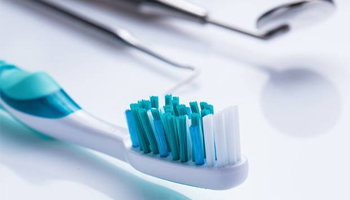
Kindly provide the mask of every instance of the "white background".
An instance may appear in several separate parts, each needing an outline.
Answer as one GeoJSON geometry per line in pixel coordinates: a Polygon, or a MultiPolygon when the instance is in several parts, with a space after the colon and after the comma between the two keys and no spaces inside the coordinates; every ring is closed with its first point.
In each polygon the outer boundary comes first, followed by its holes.
{"type": "MultiPolygon", "coordinates": [[[[1,127],[0,142],[0,200],[35,199],[100,199],[292,199],[350,199],[350,163],[349,159],[350,145],[350,39],[350,1],[338,0],[336,13],[326,21],[268,42],[259,41],[211,26],[205,26],[179,19],[154,17],[136,13],[131,7],[115,6],[97,1],[75,1],[61,1],[61,3],[114,27],[125,27],[142,41],[154,49],[179,61],[200,67],[203,72],[195,82],[177,93],[182,101],[205,100],[215,105],[216,111],[235,103],[240,106],[240,116],[242,151],[250,161],[250,172],[247,181],[239,187],[224,191],[213,191],[184,186],[143,175],[126,164],[102,155],[61,142],[47,139],[30,131],[11,119],[6,113],[0,112],[1,127]]],[[[58,14],[23,0],[0,0],[0,58],[31,71],[45,71],[52,75],[83,108],[112,123],[125,126],[123,112],[131,102],[156,94],[161,94],[189,73],[174,69],[137,51],[121,45],[115,45],[108,39],[58,14]]],[[[194,0],[192,1],[210,9],[212,13],[231,23],[254,29],[257,17],[266,10],[288,0],[194,0]]]]}

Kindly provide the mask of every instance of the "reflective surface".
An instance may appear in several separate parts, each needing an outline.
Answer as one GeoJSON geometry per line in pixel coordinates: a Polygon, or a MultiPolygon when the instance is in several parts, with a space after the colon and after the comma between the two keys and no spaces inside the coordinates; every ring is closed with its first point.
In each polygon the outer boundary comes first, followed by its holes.
{"type": "Polygon", "coordinates": [[[265,13],[257,20],[257,28],[261,30],[269,30],[272,28],[278,27],[282,25],[288,25],[292,29],[305,27],[316,23],[324,20],[330,16],[334,12],[335,8],[334,2],[331,0],[309,0],[305,1],[296,1],[298,2],[284,4],[265,13]]]}
{"type": "MultiPolygon", "coordinates": [[[[350,29],[347,25],[350,20],[350,0],[337,0],[337,13],[326,21],[270,42],[260,42],[249,37],[232,33],[210,26],[205,27],[175,19],[156,19],[91,0],[57,1],[109,23],[127,28],[143,41],[147,41],[158,51],[200,67],[203,72],[195,82],[177,93],[183,102],[201,99],[212,102],[218,110],[233,104],[239,104],[242,153],[250,160],[250,173],[246,182],[237,188],[219,192],[194,188],[164,181],[144,175],[117,161],[63,144],[45,141],[20,127],[11,128],[0,119],[0,199],[28,199],[43,200],[82,199],[87,200],[138,199],[157,199],[166,196],[173,200],[183,196],[190,199],[209,200],[215,199],[226,200],[258,200],[262,199],[277,200],[315,199],[319,200],[340,199],[349,200],[350,162],[349,158],[350,124],[350,72],[349,41],[350,29]]],[[[83,108],[100,117],[121,126],[126,126],[123,113],[130,102],[163,92],[188,73],[181,70],[167,68],[160,62],[142,53],[110,44],[110,40],[66,20],[58,15],[29,6],[22,0],[0,0],[0,24],[7,28],[1,29],[0,46],[1,59],[20,65],[31,71],[45,71],[54,77],[62,86],[83,108]]],[[[257,16],[272,7],[290,2],[290,0],[257,0],[243,1],[221,0],[191,0],[239,26],[254,29],[257,16]]]]}

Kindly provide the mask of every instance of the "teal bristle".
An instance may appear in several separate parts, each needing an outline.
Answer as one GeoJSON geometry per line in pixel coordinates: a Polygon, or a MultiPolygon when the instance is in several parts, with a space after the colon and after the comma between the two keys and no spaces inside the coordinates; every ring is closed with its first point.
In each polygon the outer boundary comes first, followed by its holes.
{"type": "Polygon", "coordinates": [[[137,131],[137,135],[140,147],[140,148],[144,153],[148,153],[150,152],[149,143],[144,132],[144,129],[141,122],[139,117],[138,114],[139,105],[137,104],[131,104],[130,106],[135,123],[136,131],[137,131]]]}
{"type": "Polygon", "coordinates": [[[172,104],[175,111],[175,107],[176,107],[180,104],[179,101],[179,97],[173,97],[172,102],[172,104]]]}
{"type": "Polygon", "coordinates": [[[174,112],[175,116],[178,116],[176,117],[180,116],[180,112],[179,108],[180,110],[179,106],[174,106],[174,112]]]}
{"type": "Polygon", "coordinates": [[[203,110],[207,108],[208,107],[208,103],[206,102],[200,102],[201,111],[202,110],[203,110]]]}
{"type": "Polygon", "coordinates": [[[169,141],[172,154],[173,160],[179,160],[179,151],[178,142],[176,126],[176,121],[175,116],[171,115],[168,115],[167,118],[169,133],[169,141]]]}
{"type": "Polygon", "coordinates": [[[197,102],[190,102],[190,106],[192,113],[200,113],[199,109],[198,104],[197,102]]]}
{"type": "Polygon", "coordinates": [[[170,142],[170,136],[167,120],[167,115],[170,113],[163,113],[165,114],[160,113],[160,117],[165,133],[165,137],[166,139],[168,152],[171,152],[170,145],[169,140],[170,142]]]}
{"type": "Polygon", "coordinates": [[[180,116],[184,115],[188,115],[187,114],[186,106],[183,104],[179,105],[178,104],[177,109],[178,111],[180,116]]]}
{"type": "Polygon", "coordinates": [[[136,103],[130,104],[130,109],[125,112],[131,140],[133,148],[138,148],[146,154],[151,152],[163,158],[171,155],[172,160],[184,163],[193,161],[197,165],[201,165],[205,163],[205,148],[202,117],[214,113],[214,107],[206,102],[190,102],[188,107],[184,104],[180,104],[180,98],[170,94],[165,96],[165,105],[160,107],[158,96],[151,96],[149,100],[141,100],[136,103]],[[189,118],[191,122],[188,121],[189,118]]]}
{"type": "Polygon", "coordinates": [[[173,101],[175,101],[179,103],[179,97],[177,96],[173,96],[173,101]]]}
{"type": "Polygon", "coordinates": [[[139,101],[139,103],[140,107],[146,109],[146,110],[150,110],[151,108],[151,102],[148,100],[143,100],[139,101]]]}
{"type": "Polygon", "coordinates": [[[214,109],[213,105],[210,105],[209,103],[208,108],[210,110],[211,114],[214,114],[214,109]]]}
{"type": "Polygon", "coordinates": [[[212,114],[210,110],[206,109],[202,109],[204,110],[201,110],[201,116],[203,117],[207,115],[212,114]]]}
{"type": "Polygon", "coordinates": [[[137,102],[138,108],[143,108],[143,102],[144,101],[140,100],[137,102]]]}
{"type": "Polygon", "coordinates": [[[159,100],[158,96],[151,96],[150,99],[152,109],[153,108],[157,108],[158,110],[159,106],[159,100]]]}
{"type": "Polygon", "coordinates": [[[152,109],[151,111],[154,121],[155,133],[158,145],[160,157],[167,157],[168,155],[168,151],[166,138],[163,127],[158,109],[152,109]]]}
{"type": "Polygon", "coordinates": [[[176,117],[180,116],[180,114],[179,110],[177,106],[174,106],[174,110],[173,108],[175,116],[178,116],[176,117]]]}
{"type": "Polygon", "coordinates": [[[192,127],[193,126],[199,126],[200,124],[200,115],[197,113],[192,113],[191,120],[192,127]]]}
{"type": "Polygon", "coordinates": [[[166,113],[175,114],[173,108],[173,106],[171,105],[166,105],[162,108],[164,108],[164,112],[166,113]]]}
{"type": "Polygon", "coordinates": [[[170,94],[171,95],[167,94],[169,95],[165,95],[165,105],[172,105],[172,95],[170,94]]]}
{"type": "Polygon", "coordinates": [[[138,115],[141,120],[140,120],[143,126],[144,130],[145,133],[148,140],[150,144],[150,147],[152,151],[154,154],[158,154],[159,153],[158,148],[157,141],[156,143],[155,135],[151,126],[150,121],[147,112],[147,110],[143,108],[142,109],[138,109],[138,115]]]}
{"type": "Polygon", "coordinates": [[[178,132],[179,140],[180,152],[179,150],[180,156],[180,161],[183,162],[187,162],[188,160],[188,155],[187,138],[187,121],[186,116],[182,115],[184,116],[180,116],[178,122],[178,132]]]}
{"type": "Polygon", "coordinates": [[[158,109],[153,109],[155,108],[151,109],[151,112],[154,120],[160,120],[160,114],[158,109]]]}
{"type": "Polygon", "coordinates": [[[133,104],[130,104],[130,109],[133,110],[137,110],[139,107],[139,105],[135,103],[131,103],[133,104]]]}
{"type": "Polygon", "coordinates": [[[173,97],[172,104],[174,112],[175,115],[178,116],[180,115],[179,111],[177,107],[179,106],[179,97],[173,97]]]}
{"type": "Polygon", "coordinates": [[[206,102],[201,102],[200,105],[202,111],[205,110],[209,110],[210,112],[210,114],[214,114],[214,110],[213,106],[209,104],[206,102]]]}

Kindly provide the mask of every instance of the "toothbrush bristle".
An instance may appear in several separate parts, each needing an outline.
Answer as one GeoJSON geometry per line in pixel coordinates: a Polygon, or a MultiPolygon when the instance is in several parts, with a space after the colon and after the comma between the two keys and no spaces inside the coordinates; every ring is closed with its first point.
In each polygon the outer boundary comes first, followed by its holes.
{"type": "Polygon", "coordinates": [[[159,101],[158,96],[154,96],[150,97],[150,99],[152,108],[157,108],[158,110],[159,106],[159,101]]]}
{"type": "Polygon", "coordinates": [[[205,164],[210,167],[217,166],[233,165],[241,160],[240,149],[238,118],[238,112],[237,107],[230,107],[214,115],[214,107],[206,102],[190,102],[188,107],[184,104],[180,104],[179,97],[174,97],[171,95],[165,95],[165,106],[159,107],[159,100],[157,96],[150,97],[150,100],[141,100],[136,103],[130,104],[130,109],[125,112],[133,148],[139,148],[139,150],[146,154],[150,153],[158,155],[162,158],[171,156],[172,160],[182,163],[193,162],[197,165],[201,165],[205,164]]]}

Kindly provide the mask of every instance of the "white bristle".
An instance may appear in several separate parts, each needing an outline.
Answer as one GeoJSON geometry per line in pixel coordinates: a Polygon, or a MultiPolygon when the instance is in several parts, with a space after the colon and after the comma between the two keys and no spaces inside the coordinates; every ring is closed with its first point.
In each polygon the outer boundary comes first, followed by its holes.
{"type": "Polygon", "coordinates": [[[215,147],[214,143],[213,116],[212,114],[208,115],[203,118],[203,126],[204,134],[205,146],[206,158],[206,162],[207,166],[214,166],[215,162],[215,147]]]}
{"type": "Polygon", "coordinates": [[[187,145],[188,149],[187,147],[188,157],[190,161],[192,158],[192,143],[189,129],[191,122],[189,118],[187,117],[189,116],[186,116],[187,128],[187,145]]]}
{"type": "Polygon", "coordinates": [[[240,136],[239,121],[239,117],[238,106],[234,106],[233,112],[234,134],[234,146],[236,150],[237,160],[238,161],[242,160],[241,159],[241,153],[240,140],[240,136]]]}
{"type": "Polygon", "coordinates": [[[236,125],[235,120],[236,122],[235,111],[235,107],[229,107],[224,110],[225,124],[225,129],[227,149],[228,157],[228,163],[232,165],[236,163],[238,161],[237,154],[236,138],[236,134],[240,134],[236,132],[236,125]]]}
{"type": "Polygon", "coordinates": [[[227,150],[226,145],[225,130],[224,117],[222,112],[220,112],[214,115],[214,131],[216,146],[217,165],[218,167],[225,166],[227,162],[227,150]]]}

